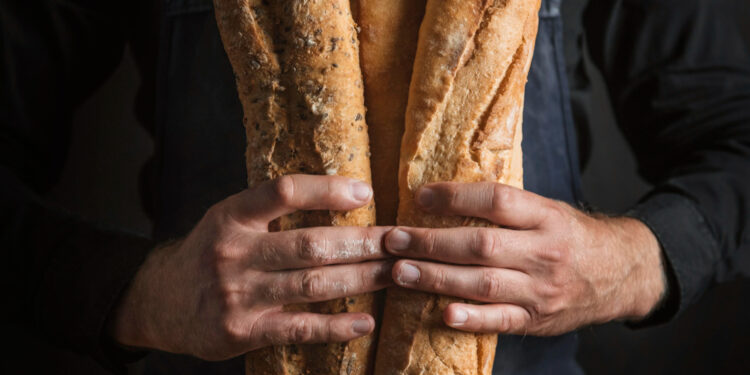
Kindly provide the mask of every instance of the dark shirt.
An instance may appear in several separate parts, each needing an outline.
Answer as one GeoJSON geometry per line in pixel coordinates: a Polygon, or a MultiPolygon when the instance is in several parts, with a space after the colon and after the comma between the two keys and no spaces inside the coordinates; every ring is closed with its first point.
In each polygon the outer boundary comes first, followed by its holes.
{"type": "MultiPolygon", "coordinates": [[[[113,350],[102,330],[115,303],[154,243],[150,239],[97,225],[48,205],[39,197],[55,183],[62,169],[70,137],[72,112],[117,66],[127,43],[135,55],[144,81],[139,96],[138,117],[149,130],[152,122],[157,54],[154,1],[33,1],[10,0],[0,2],[0,197],[0,241],[3,251],[4,291],[15,303],[2,313],[11,332],[38,336],[59,346],[93,356],[114,370],[120,368],[122,352],[113,350]]],[[[635,151],[641,175],[656,186],[629,214],[642,220],[655,232],[664,250],[671,279],[667,302],[645,324],[654,324],[671,319],[691,304],[710,286],[739,274],[737,258],[748,252],[750,197],[750,42],[745,27],[748,3],[741,0],[595,0],[585,12],[584,29],[591,58],[604,75],[619,125],[635,151]]]]}

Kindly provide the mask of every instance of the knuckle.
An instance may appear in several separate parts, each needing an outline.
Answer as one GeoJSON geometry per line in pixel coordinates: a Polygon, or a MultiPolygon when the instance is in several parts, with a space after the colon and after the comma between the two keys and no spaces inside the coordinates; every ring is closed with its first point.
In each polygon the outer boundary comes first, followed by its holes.
{"type": "Polygon", "coordinates": [[[244,292],[243,288],[239,286],[232,282],[220,282],[218,288],[218,293],[221,303],[221,305],[226,312],[231,312],[236,308],[242,306],[244,299],[244,292]]]}
{"type": "Polygon", "coordinates": [[[273,190],[274,198],[279,205],[289,206],[293,201],[295,190],[295,186],[293,177],[289,176],[283,176],[275,179],[272,186],[273,190]]]}
{"type": "Polygon", "coordinates": [[[547,280],[549,284],[559,290],[565,290],[569,283],[570,277],[568,271],[562,267],[555,267],[550,270],[547,280]]]}
{"type": "Polygon", "coordinates": [[[501,184],[494,184],[493,187],[492,196],[491,209],[496,212],[504,209],[505,207],[512,206],[512,201],[514,198],[513,194],[513,190],[509,187],[501,184]]]}
{"type": "Polygon", "coordinates": [[[551,265],[555,265],[563,263],[567,258],[567,251],[562,247],[557,246],[553,247],[541,247],[536,250],[536,257],[539,262],[543,264],[551,265]]]}
{"type": "Polygon", "coordinates": [[[234,344],[242,342],[246,336],[246,329],[245,325],[242,320],[230,318],[226,318],[222,323],[222,333],[225,338],[226,342],[230,344],[234,344]]]}
{"type": "Polygon", "coordinates": [[[306,232],[300,236],[298,246],[298,251],[297,251],[299,259],[312,262],[317,264],[323,261],[326,256],[326,239],[322,237],[309,232],[306,232]]]}
{"type": "Polygon", "coordinates": [[[512,320],[510,314],[503,312],[502,312],[498,314],[496,322],[495,322],[497,330],[500,332],[510,332],[512,328],[512,320]]]}
{"type": "Polygon", "coordinates": [[[490,271],[483,271],[483,272],[480,278],[479,286],[478,290],[481,297],[489,300],[493,300],[498,298],[501,294],[503,289],[503,283],[497,275],[490,271]]]}
{"type": "Polygon", "coordinates": [[[546,320],[548,316],[547,311],[547,307],[542,302],[537,302],[527,308],[527,310],[535,323],[540,323],[546,320]]]}
{"type": "Polygon", "coordinates": [[[542,300],[547,301],[552,300],[558,298],[561,294],[561,289],[557,286],[552,283],[539,283],[536,287],[536,295],[542,300]]]}
{"type": "Polygon", "coordinates": [[[491,260],[496,257],[497,247],[497,239],[495,235],[490,231],[485,229],[480,229],[475,232],[475,239],[474,254],[478,259],[483,260],[491,260]]]}
{"type": "Polygon", "coordinates": [[[312,270],[303,272],[301,283],[301,294],[305,297],[311,298],[320,297],[324,296],[327,290],[327,281],[325,277],[321,271],[317,270],[312,270]]]}
{"type": "Polygon", "coordinates": [[[288,329],[287,336],[290,342],[299,343],[309,342],[313,340],[314,336],[314,330],[311,322],[305,319],[300,319],[293,321],[290,325],[288,329]]]}
{"type": "Polygon", "coordinates": [[[538,321],[543,322],[556,316],[568,308],[568,298],[565,286],[557,285],[553,283],[541,283],[535,288],[536,296],[535,301],[531,307],[532,316],[538,321]]]}
{"type": "Polygon", "coordinates": [[[550,321],[556,319],[554,318],[567,308],[565,304],[560,298],[553,298],[543,302],[535,304],[532,309],[532,315],[537,323],[543,325],[550,321]]]}
{"type": "Polygon", "coordinates": [[[213,268],[218,275],[222,275],[235,268],[232,266],[242,259],[244,255],[244,250],[238,243],[240,239],[234,238],[228,238],[223,240],[222,240],[210,247],[208,251],[204,251],[201,255],[201,264],[207,265],[213,268]]]}
{"type": "Polygon", "coordinates": [[[556,316],[567,310],[568,304],[561,298],[554,298],[547,302],[546,307],[544,311],[544,315],[548,317],[556,316]]]}
{"type": "Polygon", "coordinates": [[[448,282],[448,274],[444,270],[438,269],[433,272],[432,278],[429,283],[430,288],[436,291],[440,291],[444,290],[448,282]]]}
{"type": "Polygon", "coordinates": [[[436,233],[430,230],[425,231],[421,242],[422,244],[422,249],[423,255],[427,256],[427,257],[431,256],[436,255],[437,251],[437,247],[436,245],[437,239],[435,234],[436,233]]]}
{"type": "Polygon", "coordinates": [[[220,280],[227,276],[230,273],[228,265],[229,251],[222,246],[215,246],[210,251],[206,251],[201,254],[200,259],[201,264],[208,270],[209,270],[220,280]]]}
{"type": "Polygon", "coordinates": [[[215,244],[200,253],[198,260],[205,270],[212,273],[217,279],[222,280],[231,273],[230,268],[228,265],[231,261],[231,250],[222,244],[215,244]]]}
{"type": "Polygon", "coordinates": [[[451,184],[446,187],[446,192],[448,196],[447,203],[449,208],[453,209],[461,206],[461,194],[459,194],[458,186],[454,184],[451,184]]]}
{"type": "Polygon", "coordinates": [[[353,277],[351,280],[345,279],[340,285],[342,291],[347,291],[350,287],[359,288],[364,288],[368,286],[376,283],[377,271],[373,272],[368,270],[369,271],[355,273],[357,277],[353,277]]]}
{"type": "Polygon", "coordinates": [[[230,292],[226,294],[225,299],[225,304],[229,309],[233,310],[237,308],[242,306],[245,299],[243,293],[235,292],[230,292]]]}
{"type": "Polygon", "coordinates": [[[220,274],[223,273],[223,266],[222,262],[223,254],[225,251],[221,245],[215,244],[206,248],[199,253],[197,261],[202,265],[208,270],[212,271],[216,274],[220,274]]]}
{"type": "Polygon", "coordinates": [[[557,201],[550,201],[546,208],[547,213],[546,218],[546,222],[561,226],[561,229],[564,229],[568,226],[569,220],[566,219],[567,213],[566,208],[564,204],[557,201]]]}
{"type": "Polygon", "coordinates": [[[335,339],[339,339],[340,337],[345,335],[337,329],[333,319],[329,319],[325,325],[325,329],[321,330],[317,333],[318,338],[320,341],[327,342],[331,341],[335,339]]]}

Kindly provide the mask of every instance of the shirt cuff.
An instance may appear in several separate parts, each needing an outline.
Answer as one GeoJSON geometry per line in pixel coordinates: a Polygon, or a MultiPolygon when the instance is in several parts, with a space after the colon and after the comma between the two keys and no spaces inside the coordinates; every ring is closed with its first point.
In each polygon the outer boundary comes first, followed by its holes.
{"type": "MultiPolygon", "coordinates": [[[[124,292],[130,284],[147,255],[155,245],[151,240],[131,234],[116,231],[72,221],[57,222],[63,228],[64,235],[54,237],[55,242],[42,241],[49,246],[59,246],[39,285],[36,305],[37,321],[50,333],[62,339],[64,345],[71,345],[74,350],[89,354],[103,366],[114,373],[123,374],[127,372],[126,365],[143,357],[144,352],[132,352],[118,347],[106,332],[107,322],[124,292]]],[[[41,227],[50,228],[49,224],[41,227]]]]}
{"type": "Polygon", "coordinates": [[[642,221],[654,234],[661,246],[667,282],[667,294],[659,307],[643,321],[629,324],[633,328],[649,327],[671,321],[696,302],[712,282],[716,265],[719,259],[719,247],[706,222],[705,218],[698,210],[693,202],[685,196],[674,193],[656,193],[647,197],[624,215],[642,221]]]}
{"type": "Polygon", "coordinates": [[[16,300],[6,312],[32,334],[36,334],[55,346],[94,357],[99,363],[111,370],[120,373],[126,373],[125,364],[140,358],[143,353],[134,353],[116,347],[106,333],[106,322],[126,289],[155,243],[151,240],[142,236],[94,224],[63,210],[46,205],[10,170],[0,165],[0,243],[2,243],[4,287],[8,289],[7,294],[16,300]]]}

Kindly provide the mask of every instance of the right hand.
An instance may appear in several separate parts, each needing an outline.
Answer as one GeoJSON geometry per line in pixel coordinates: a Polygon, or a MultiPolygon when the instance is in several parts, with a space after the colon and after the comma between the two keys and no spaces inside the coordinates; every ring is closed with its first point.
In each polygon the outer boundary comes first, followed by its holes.
{"type": "Polygon", "coordinates": [[[329,227],[268,233],[268,223],[279,217],[300,210],[350,210],[366,205],[372,199],[372,189],[364,183],[341,177],[295,175],[280,178],[242,192],[214,205],[183,241],[160,248],[150,254],[116,308],[109,327],[111,336],[122,345],[191,355],[206,360],[224,360],[262,347],[295,343],[338,342],[348,341],[373,332],[374,318],[365,313],[346,313],[331,315],[283,311],[282,305],[324,301],[379,290],[390,285],[391,264],[383,250],[382,237],[391,228],[329,227]]]}

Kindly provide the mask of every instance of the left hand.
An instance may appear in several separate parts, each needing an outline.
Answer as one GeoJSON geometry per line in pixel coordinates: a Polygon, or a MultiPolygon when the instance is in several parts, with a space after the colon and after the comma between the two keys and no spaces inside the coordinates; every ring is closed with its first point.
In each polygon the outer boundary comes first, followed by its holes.
{"type": "Polygon", "coordinates": [[[620,319],[639,319],[648,315],[658,304],[665,292],[666,286],[659,244],[652,232],[641,222],[635,219],[588,215],[564,203],[544,198],[532,193],[495,183],[438,183],[423,187],[417,193],[416,200],[420,208],[430,214],[467,216],[487,219],[502,228],[482,228],[470,227],[445,229],[395,228],[386,236],[387,251],[406,259],[398,261],[393,268],[393,277],[398,286],[485,302],[481,305],[458,303],[450,304],[443,314],[447,325],[464,331],[545,336],[562,334],[586,325],[620,319]]]}

